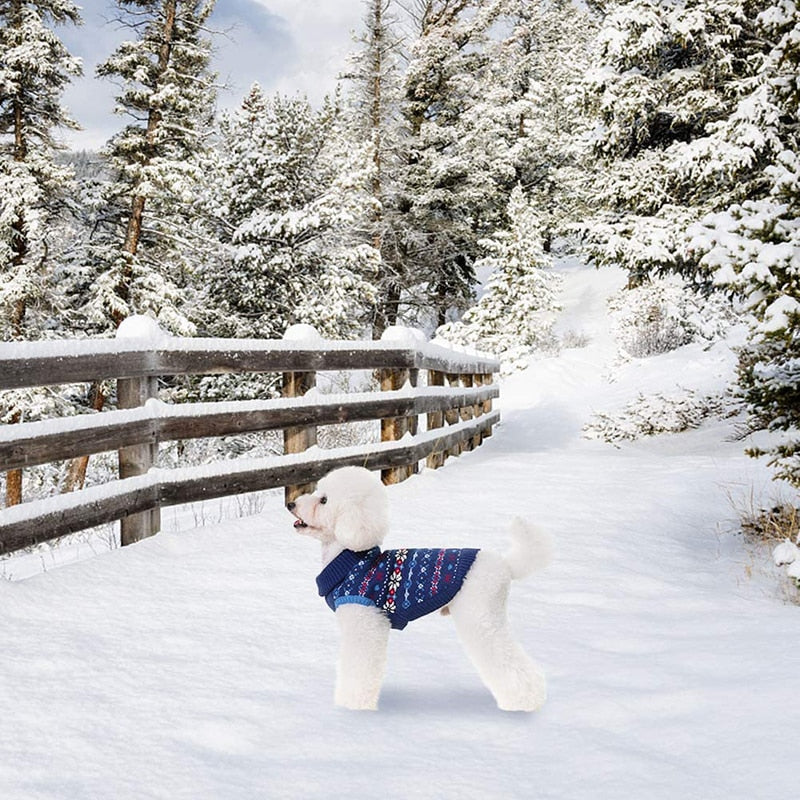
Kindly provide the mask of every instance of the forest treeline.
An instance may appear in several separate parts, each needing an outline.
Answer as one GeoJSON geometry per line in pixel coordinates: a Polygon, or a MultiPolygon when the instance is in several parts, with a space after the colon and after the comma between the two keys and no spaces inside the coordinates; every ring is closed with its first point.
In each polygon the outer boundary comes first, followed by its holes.
{"type": "MultiPolygon", "coordinates": [[[[149,314],[171,333],[190,336],[279,337],[292,322],[312,323],[327,337],[378,337],[392,324],[411,324],[517,361],[550,342],[558,278],[549,268],[555,248],[578,248],[598,265],[621,265],[638,291],[663,274],[678,276],[688,294],[721,297],[753,322],[748,343],[741,351],[740,388],[754,427],[771,427],[777,434],[771,453],[778,474],[799,484],[800,299],[798,104],[800,96],[800,13],[792,0],[592,0],[586,4],[560,0],[364,0],[364,18],[336,92],[315,108],[304,97],[273,94],[254,84],[233,112],[217,113],[213,52],[214,0],[109,0],[109,11],[130,35],[98,66],[96,78],[116,83],[120,128],[98,154],[67,154],[58,141],[64,130],[80,125],[62,105],[62,93],[82,68],[58,37],[60,29],[80,23],[79,8],[69,0],[0,0],[0,334],[4,341],[110,335],[131,314],[149,314]]],[[[63,399],[19,391],[3,399],[0,415],[6,424],[38,418],[63,399]]],[[[108,388],[98,385],[69,403],[102,407],[108,388]]]]}

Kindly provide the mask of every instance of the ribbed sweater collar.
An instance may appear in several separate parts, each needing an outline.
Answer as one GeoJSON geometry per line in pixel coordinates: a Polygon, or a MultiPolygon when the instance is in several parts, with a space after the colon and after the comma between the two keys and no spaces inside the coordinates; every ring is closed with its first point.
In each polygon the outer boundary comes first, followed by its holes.
{"type": "Polygon", "coordinates": [[[367,558],[376,558],[381,554],[378,546],[365,551],[355,552],[347,549],[343,551],[327,565],[317,577],[316,582],[320,596],[326,596],[346,578],[356,564],[367,558]]]}

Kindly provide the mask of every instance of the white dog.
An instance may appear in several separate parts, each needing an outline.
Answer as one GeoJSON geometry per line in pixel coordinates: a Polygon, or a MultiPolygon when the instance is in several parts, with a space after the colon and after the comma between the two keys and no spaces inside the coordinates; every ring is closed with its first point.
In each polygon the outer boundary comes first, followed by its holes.
{"type": "Polygon", "coordinates": [[[347,467],[333,471],[320,481],[314,494],[304,494],[286,506],[297,519],[294,528],[321,541],[324,568],[317,579],[319,592],[335,611],[341,634],[335,700],[338,705],[355,709],[376,709],[384,673],[389,629],[405,627],[408,621],[438,608],[452,615],[460,639],[483,680],[502,710],[533,711],[542,705],[546,696],[544,675],[511,636],[506,613],[506,603],[511,580],[521,578],[549,564],[552,548],[550,537],[517,517],[512,523],[512,547],[505,556],[486,550],[379,550],[388,529],[388,493],[378,476],[361,467],[347,467]]]}

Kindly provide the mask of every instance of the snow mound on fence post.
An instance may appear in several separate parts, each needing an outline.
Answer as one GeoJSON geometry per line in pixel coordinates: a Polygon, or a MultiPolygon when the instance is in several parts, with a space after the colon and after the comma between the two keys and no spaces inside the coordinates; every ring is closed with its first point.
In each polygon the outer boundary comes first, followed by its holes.
{"type": "Polygon", "coordinates": [[[155,319],[146,315],[133,315],[123,320],[116,332],[116,338],[121,339],[145,339],[160,340],[168,337],[168,334],[163,330],[155,319]]]}

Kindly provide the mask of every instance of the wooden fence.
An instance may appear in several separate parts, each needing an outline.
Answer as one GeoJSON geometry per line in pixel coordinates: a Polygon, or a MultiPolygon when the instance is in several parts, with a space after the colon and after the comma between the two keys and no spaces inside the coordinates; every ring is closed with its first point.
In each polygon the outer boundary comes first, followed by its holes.
{"type": "Polygon", "coordinates": [[[284,486],[289,500],[332,469],[352,464],[382,471],[384,483],[396,483],[414,473],[423,459],[431,469],[441,466],[447,457],[478,446],[500,418],[491,401],[500,393],[492,377],[500,368],[496,360],[458,353],[425,343],[179,339],[80,340],[0,344],[0,390],[116,379],[118,410],[45,421],[0,426],[0,470],[12,470],[108,451],[119,451],[119,479],[106,484],[0,509],[0,555],[119,519],[122,545],[130,544],[159,531],[161,507],[284,486]],[[156,399],[158,377],[223,373],[281,373],[283,398],[271,400],[168,405],[156,399]],[[284,456],[228,461],[197,467],[162,469],[157,467],[158,443],[270,430],[284,430],[284,456]],[[367,420],[381,420],[381,442],[351,447],[305,452],[316,443],[316,426],[367,420]],[[315,384],[316,372],[375,370],[382,392],[303,397],[315,384]],[[418,417],[426,414],[425,430],[420,433],[418,417]],[[420,370],[428,374],[420,387],[420,370]]]}

